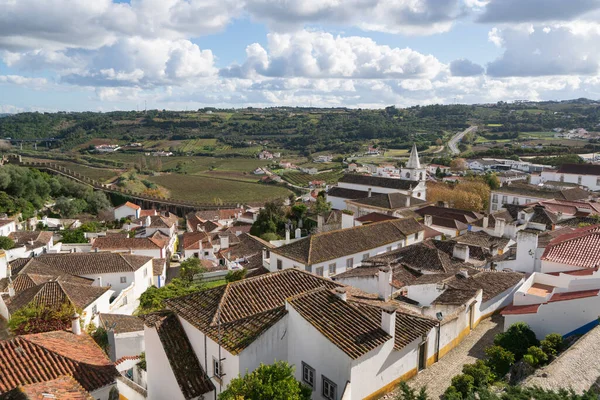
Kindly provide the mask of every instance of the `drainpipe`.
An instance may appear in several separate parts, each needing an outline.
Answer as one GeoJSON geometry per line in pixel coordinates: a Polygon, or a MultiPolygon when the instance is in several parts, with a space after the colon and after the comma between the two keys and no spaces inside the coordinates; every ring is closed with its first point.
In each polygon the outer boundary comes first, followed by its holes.
{"type": "Polygon", "coordinates": [[[436,353],[436,364],[439,360],[440,344],[440,337],[441,325],[441,321],[439,321],[437,327],[437,334],[436,353]]]}

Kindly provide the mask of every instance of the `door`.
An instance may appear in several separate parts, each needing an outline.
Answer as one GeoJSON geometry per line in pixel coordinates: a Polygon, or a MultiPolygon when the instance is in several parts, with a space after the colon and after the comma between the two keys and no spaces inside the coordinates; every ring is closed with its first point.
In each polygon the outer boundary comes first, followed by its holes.
{"type": "Polygon", "coordinates": [[[475,303],[474,303],[470,305],[469,310],[469,326],[472,331],[473,327],[474,329],[475,306],[475,303]]]}
{"type": "Polygon", "coordinates": [[[419,345],[418,356],[418,371],[424,370],[426,368],[427,352],[427,340],[419,345]]]}

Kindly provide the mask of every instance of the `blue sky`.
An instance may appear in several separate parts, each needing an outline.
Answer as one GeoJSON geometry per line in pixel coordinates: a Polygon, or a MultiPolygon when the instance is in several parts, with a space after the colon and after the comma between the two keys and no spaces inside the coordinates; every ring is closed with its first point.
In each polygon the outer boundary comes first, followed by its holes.
{"type": "Polygon", "coordinates": [[[0,112],[135,109],[147,102],[149,108],[192,109],[208,106],[227,107],[267,106],[382,107],[455,102],[476,103],[521,99],[539,100],[583,97],[600,98],[600,0],[369,0],[84,0],[0,0],[0,108],[0,112]]]}

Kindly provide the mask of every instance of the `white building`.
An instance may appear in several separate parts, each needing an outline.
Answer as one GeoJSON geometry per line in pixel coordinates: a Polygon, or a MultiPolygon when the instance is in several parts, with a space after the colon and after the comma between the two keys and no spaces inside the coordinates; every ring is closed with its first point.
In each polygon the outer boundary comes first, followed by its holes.
{"type": "Polygon", "coordinates": [[[555,181],[576,184],[588,188],[589,190],[596,191],[600,190],[600,165],[596,164],[565,164],[561,165],[559,169],[555,170],[543,170],[534,182],[532,178],[532,183],[543,183],[547,181],[555,181]]]}
{"type": "Polygon", "coordinates": [[[140,216],[141,207],[131,202],[127,202],[119,206],[114,209],[114,220],[120,220],[123,218],[138,219],[140,216]]]}
{"type": "Polygon", "coordinates": [[[315,234],[286,245],[270,250],[270,254],[266,254],[264,258],[265,265],[271,272],[293,268],[308,271],[320,276],[327,277],[340,273],[359,265],[365,260],[375,255],[394,250],[424,240],[424,226],[420,224],[413,218],[405,218],[386,221],[339,230],[315,234]]]}
{"type": "Polygon", "coordinates": [[[344,287],[331,281],[297,270],[292,269],[232,283],[227,286],[208,290],[201,297],[198,293],[168,301],[168,307],[175,313],[146,316],[146,355],[148,367],[148,399],[170,398],[177,399],[185,398],[182,390],[190,390],[187,399],[203,395],[208,398],[223,391],[234,377],[257,368],[261,363],[270,364],[277,360],[287,361],[296,367],[296,378],[314,389],[312,399],[355,399],[374,398],[392,389],[397,383],[414,375],[437,360],[437,320],[408,313],[395,302],[371,296],[369,301],[352,297],[344,287]],[[187,372],[172,361],[179,358],[189,366],[187,372]],[[219,334],[219,328],[228,333],[226,341],[219,334]],[[256,304],[252,310],[244,304],[256,304]]]}
{"type": "Polygon", "coordinates": [[[9,234],[16,231],[16,224],[15,220],[9,219],[0,219],[0,236],[9,236],[9,234]]]}
{"type": "Polygon", "coordinates": [[[388,193],[386,194],[377,194],[373,195],[369,194],[366,198],[354,199],[345,200],[346,205],[345,209],[351,211],[356,218],[375,212],[401,217],[411,215],[414,210],[424,206],[428,203],[423,200],[399,193],[388,193]]]}
{"type": "Polygon", "coordinates": [[[167,257],[168,247],[170,238],[162,235],[160,232],[151,237],[141,238],[131,238],[116,234],[97,238],[93,240],[92,247],[92,251],[106,251],[114,253],[122,253],[146,256],[159,259],[167,257]]]}
{"type": "Polygon", "coordinates": [[[99,315],[99,325],[105,329],[108,335],[109,351],[109,357],[113,362],[125,357],[131,357],[138,356],[145,351],[144,330],[144,323],[140,317],[122,314],[107,314],[103,313],[99,315]]]}
{"type": "Polygon", "coordinates": [[[561,190],[542,188],[537,186],[517,183],[518,184],[507,185],[491,191],[490,198],[490,212],[499,211],[505,204],[520,205],[528,204],[534,202],[551,199],[566,200],[584,200],[590,198],[590,193],[582,189],[576,188],[561,190]]]}

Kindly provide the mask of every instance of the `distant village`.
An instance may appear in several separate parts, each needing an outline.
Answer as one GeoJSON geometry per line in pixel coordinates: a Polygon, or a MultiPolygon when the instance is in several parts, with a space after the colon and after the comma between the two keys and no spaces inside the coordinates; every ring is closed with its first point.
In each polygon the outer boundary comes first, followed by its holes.
{"type": "MultiPolygon", "coordinates": [[[[342,400],[375,399],[394,393],[396,386],[446,362],[492,318],[500,321],[500,331],[509,331],[514,324],[525,322],[539,340],[556,333],[566,341],[582,337],[559,356],[563,359],[593,342],[585,339],[597,333],[600,302],[600,206],[600,164],[564,164],[557,168],[527,162],[492,158],[470,159],[461,171],[444,165],[422,163],[416,145],[403,165],[345,162],[346,171],[335,185],[320,180],[317,169],[299,168],[276,152],[261,151],[259,159],[276,160],[281,169],[296,169],[316,177],[309,185],[310,193],[296,200],[310,204],[323,195],[330,210],[309,215],[311,226],[286,224],[285,236],[271,241],[252,234],[266,207],[247,205],[196,211],[183,215],[143,207],[132,199],[112,209],[109,220],[119,223],[119,228],[85,233],[85,243],[63,243],[60,238],[68,231],[78,229],[83,221],[48,217],[25,220],[6,215],[0,220],[0,236],[10,238],[15,246],[0,253],[0,315],[5,322],[32,306],[56,309],[67,303],[77,310],[67,328],[34,333],[6,335],[0,343],[0,397],[28,390],[46,391],[63,390],[96,399],[145,399],[215,399],[239,376],[277,360],[295,366],[294,378],[312,390],[312,399],[342,400]],[[447,201],[429,201],[428,188],[432,182],[452,182],[459,186],[470,175],[482,175],[493,171],[501,184],[490,191],[487,210],[474,211],[456,208],[447,201]],[[228,279],[225,284],[167,298],[162,310],[139,314],[141,295],[164,287],[180,277],[180,264],[198,259],[203,272],[192,278],[208,283],[228,279]],[[89,333],[100,328],[107,335],[106,355],[89,333]],[[240,273],[241,279],[230,279],[233,273],[240,273]]],[[[561,366],[550,363],[543,379],[531,371],[537,386],[592,385],[600,375],[595,368],[581,368],[572,382],[561,379],[561,366]]],[[[280,179],[266,167],[255,169],[254,174],[280,179]]],[[[96,152],[117,152],[117,145],[98,145],[96,152]]],[[[332,163],[332,155],[315,156],[313,163],[332,163]]],[[[366,154],[378,155],[380,150],[370,147],[366,154]]],[[[461,372],[462,364],[449,369],[461,372]]],[[[557,134],[581,135],[577,131],[557,134]]]]}

